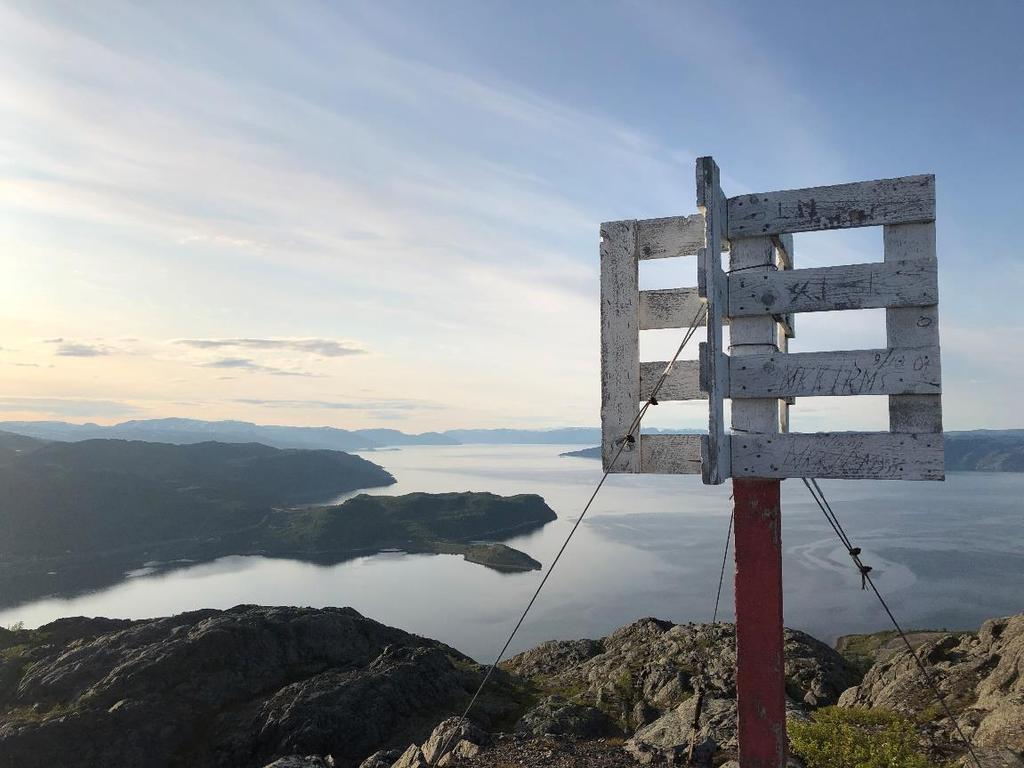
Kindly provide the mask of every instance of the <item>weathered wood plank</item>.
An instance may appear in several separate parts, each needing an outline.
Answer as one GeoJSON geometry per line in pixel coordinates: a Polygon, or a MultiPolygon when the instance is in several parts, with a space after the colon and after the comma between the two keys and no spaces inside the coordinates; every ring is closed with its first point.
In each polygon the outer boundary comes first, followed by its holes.
{"type": "Polygon", "coordinates": [[[709,393],[709,429],[703,443],[702,477],[706,484],[720,484],[730,476],[729,463],[730,457],[724,423],[724,396],[727,386],[728,367],[723,348],[723,318],[728,315],[728,284],[721,266],[722,236],[727,226],[725,221],[726,203],[720,188],[718,165],[709,157],[698,158],[696,165],[697,205],[703,214],[705,227],[704,244],[698,255],[698,287],[707,302],[707,341],[701,344],[702,374],[707,376],[701,387],[709,393]]]}
{"type": "MultiPolygon", "coordinates": [[[[788,234],[772,236],[773,241],[776,247],[778,269],[791,270],[795,268],[795,259],[793,235],[788,234]]],[[[787,313],[776,316],[784,331],[785,336],[789,338],[795,338],[795,313],[787,313]]]]}
{"type": "MultiPolygon", "coordinates": [[[[683,401],[708,398],[708,394],[700,389],[699,360],[681,360],[676,362],[657,394],[658,401],[683,401]]],[[[642,402],[649,399],[655,386],[666,368],[668,361],[659,362],[640,362],[640,395],[642,402]]]]}
{"type": "Polygon", "coordinates": [[[779,268],[784,269],[794,269],[794,252],[793,235],[786,233],[772,236],[772,240],[776,247],[779,259],[779,268]]]}
{"type": "Polygon", "coordinates": [[[605,469],[614,472],[639,472],[639,451],[633,443],[627,444],[613,464],[622,440],[639,410],[640,395],[639,358],[638,288],[639,284],[636,227],[631,220],[601,224],[600,266],[601,278],[601,365],[602,397],[601,413],[602,435],[602,460],[605,469]]]}
{"type": "Polygon", "coordinates": [[[728,200],[728,238],[870,226],[934,221],[935,214],[934,175],[914,176],[737,196],[728,200]]]}
{"type": "Polygon", "coordinates": [[[797,433],[773,435],[732,435],[732,469],[734,477],[767,477],[772,478],[805,477],[845,479],[940,480],[944,477],[942,434],[908,433],[902,434],[841,432],[837,433],[797,433]]]}
{"type": "Polygon", "coordinates": [[[642,260],[696,255],[704,243],[704,219],[701,212],[687,216],[677,216],[636,221],[639,252],[638,256],[642,260]]]}
{"type": "Polygon", "coordinates": [[[941,392],[940,359],[939,348],[930,346],[785,354],[778,352],[740,356],[735,349],[730,359],[730,398],[739,398],[915,394],[936,394],[941,392]]]}
{"type": "Polygon", "coordinates": [[[934,262],[901,260],[873,263],[766,272],[755,274],[739,272],[729,276],[729,313],[731,317],[758,315],[890,307],[924,306],[934,304],[937,299],[937,280],[934,262]]]}
{"type": "Polygon", "coordinates": [[[640,439],[641,471],[645,473],[670,474],[701,474],[702,459],[701,454],[701,435],[695,434],[671,435],[664,434],[660,435],[642,435],[640,439]]]}
{"type": "MultiPolygon", "coordinates": [[[[742,361],[752,356],[766,355],[770,353],[778,354],[778,343],[779,327],[774,318],[767,315],[734,318],[730,328],[730,356],[726,359],[730,369],[730,377],[733,366],[742,366],[742,361]]],[[[733,399],[731,411],[732,430],[745,433],[776,433],[780,431],[778,402],[769,395],[758,399],[733,399]]],[[[733,240],[729,265],[730,271],[738,270],[753,277],[770,271],[775,267],[776,247],[771,237],[738,238],[733,240]]],[[[733,386],[730,379],[726,397],[733,386]]]]}
{"type": "MultiPolygon", "coordinates": [[[[936,270],[935,223],[893,225],[884,227],[884,256],[886,263],[905,263],[913,261],[936,270]]],[[[938,306],[907,308],[891,308],[886,310],[887,343],[891,346],[906,345],[939,346],[938,321],[938,306]]],[[[889,398],[890,430],[894,432],[942,432],[942,418],[941,399],[938,394],[901,394],[889,398]]]]}
{"type": "MultiPolygon", "coordinates": [[[[790,415],[789,408],[796,403],[796,397],[786,397],[778,400],[779,414],[780,432],[784,433],[789,432],[790,415]]],[[[780,353],[787,354],[789,350],[789,337],[784,333],[780,333],[778,347],[780,353]]]]}
{"type": "MultiPolygon", "coordinates": [[[[685,288],[646,290],[640,292],[639,317],[640,329],[645,330],[674,328],[688,328],[703,306],[703,300],[694,286],[685,288]]],[[[702,317],[697,326],[706,325],[706,318],[702,317]]]]}

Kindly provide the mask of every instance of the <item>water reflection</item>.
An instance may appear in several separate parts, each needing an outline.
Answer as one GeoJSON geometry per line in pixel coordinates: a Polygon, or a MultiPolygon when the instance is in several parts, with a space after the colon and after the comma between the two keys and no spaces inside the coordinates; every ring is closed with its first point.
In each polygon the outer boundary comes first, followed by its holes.
{"type": "MultiPolygon", "coordinates": [[[[99,615],[136,618],[243,603],[351,606],[376,620],[448,642],[480,660],[492,656],[543,574],[501,574],[454,556],[385,553],[332,565],[255,557],[228,557],[167,572],[145,573],[140,568],[118,585],[77,597],[40,600],[0,611],[0,625],[22,620],[30,627],[66,615],[99,615]]],[[[728,520],[728,486],[704,487],[696,477],[618,476],[609,480],[535,607],[512,651],[555,637],[597,636],[647,614],[682,621],[710,619],[728,520]]],[[[1024,610],[1024,557],[1021,553],[1021,500],[1024,496],[1024,474],[951,474],[946,483],[825,482],[825,489],[884,592],[907,627],[973,627],[985,618],[1024,610]]],[[[548,566],[600,474],[597,461],[559,457],[559,446],[444,446],[366,454],[397,476],[398,484],[372,493],[471,491],[542,494],[559,515],[557,522],[508,542],[548,566]]],[[[871,594],[861,591],[859,576],[801,485],[787,481],[783,488],[786,622],[828,641],[840,634],[886,628],[886,619],[871,594]]],[[[732,593],[727,585],[720,614],[731,620],[732,593]]]]}

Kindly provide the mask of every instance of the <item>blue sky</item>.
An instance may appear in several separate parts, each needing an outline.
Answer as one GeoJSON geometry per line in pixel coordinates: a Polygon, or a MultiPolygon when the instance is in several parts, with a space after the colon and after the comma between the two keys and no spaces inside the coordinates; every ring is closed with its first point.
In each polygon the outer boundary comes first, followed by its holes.
{"type": "MultiPolygon", "coordinates": [[[[106,422],[169,415],[356,427],[386,425],[412,430],[465,426],[595,425],[598,417],[597,226],[603,220],[694,212],[693,161],[700,154],[716,156],[727,195],[927,172],[936,173],[945,415],[948,428],[1021,427],[1015,398],[1023,371],[1016,300],[1024,279],[1020,249],[1024,59],[1015,36],[1024,25],[1024,5],[1004,2],[836,3],[529,2],[235,3],[0,2],[0,406],[0,418],[65,418],[106,422]]],[[[802,316],[792,351],[883,346],[884,315],[871,311],[802,316]]],[[[801,401],[792,413],[794,430],[885,428],[885,403],[876,397],[801,401]]],[[[798,267],[881,259],[880,230],[797,236],[798,267]]],[[[646,287],[693,283],[692,263],[644,266],[646,287]]],[[[660,407],[654,425],[700,426],[703,404],[660,407]]],[[[645,358],[670,354],[677,334],[649,331],[641,344],[645,358]]]]}

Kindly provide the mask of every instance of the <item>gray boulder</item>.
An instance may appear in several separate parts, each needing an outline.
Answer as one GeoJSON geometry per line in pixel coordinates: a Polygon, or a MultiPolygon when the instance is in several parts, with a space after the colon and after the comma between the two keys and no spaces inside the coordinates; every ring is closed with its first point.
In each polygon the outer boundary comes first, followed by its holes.
{"type": "Polygon", "coordinates": [[[264,768],[335,768],[335,763],[331,757],[309,756],[302,756],[294,755],[280,758],[264,766],[264,768]]]}
{"type": "Polygon", "coordinates": [[[386,750],[379,750],[368,757],[359,765],[359,768],[392,768],[392,765],[400,758],[402,754],[401,750],[392,749],[386,750]]]}
{"type": "Polygon", "coordinates": [[[430,768],[430,764],[428,763],[419,747],[415,745],[410,745],[394,764],[391,768],[430,768]]]}
{"type": "Polygon", "coordinates": [[[559,696],[551,696],[546,698],[521,718],[516,725],[515,730],[518,735],[539,738],[547,735],[564,736],[572,736],[580,738],[596,738],[619,735],[621,731],[609,716],[595,707],[570,702],[559,696]]]}
{"type": "Polygon", "coordinates": [[[463,741],[471,745],[481,746],[489,742],[489,738],[487,734],[466,718],[453,717],[445,720],[436,726],[428,739],[422,744],[421,749],[427,763],[436,764],[463,741]]]}

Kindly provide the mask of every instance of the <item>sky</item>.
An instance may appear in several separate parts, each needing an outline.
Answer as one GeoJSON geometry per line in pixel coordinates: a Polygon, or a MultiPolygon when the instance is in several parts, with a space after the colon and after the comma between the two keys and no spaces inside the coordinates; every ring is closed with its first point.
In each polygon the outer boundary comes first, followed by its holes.
{"type": "MultiPolygon", "coordinates": [[[[107,422],[171,416],[355,428],[383,426],[415,431],[463,427],[597,425],[599,417],[598,233],[600,221],[695,213],[693,165],[697,155],[715,156],[726,195],[925,173],[936,174],[944,417],[947,429],[1024,427],[1019,408],[1024,328],[1017,305],[1024,280],[1021,249],[1024,107],[1023,3],[898,2],[498,2],[70,2],[0,2],[0,418],[107,422]]],[[[801,315],[790,351],[869,348],[886,344],[882,310],[801,315]]],[[[792,410],[793,431],[888,428],[884,397],[801,399],[792,410]]],[[[796,235],[797,267],[882,260],[881,229],[796,235]]],[[[642,288],[695,284],[693,258],[642,264],[642,288]]],[[[648,420],[653,427],[706,426],[706,402],[660,405],[648,420]]],[[[679,342],[677,331],[652,331],[640,340],[643,359],[665,359],[679,342]]]]}

